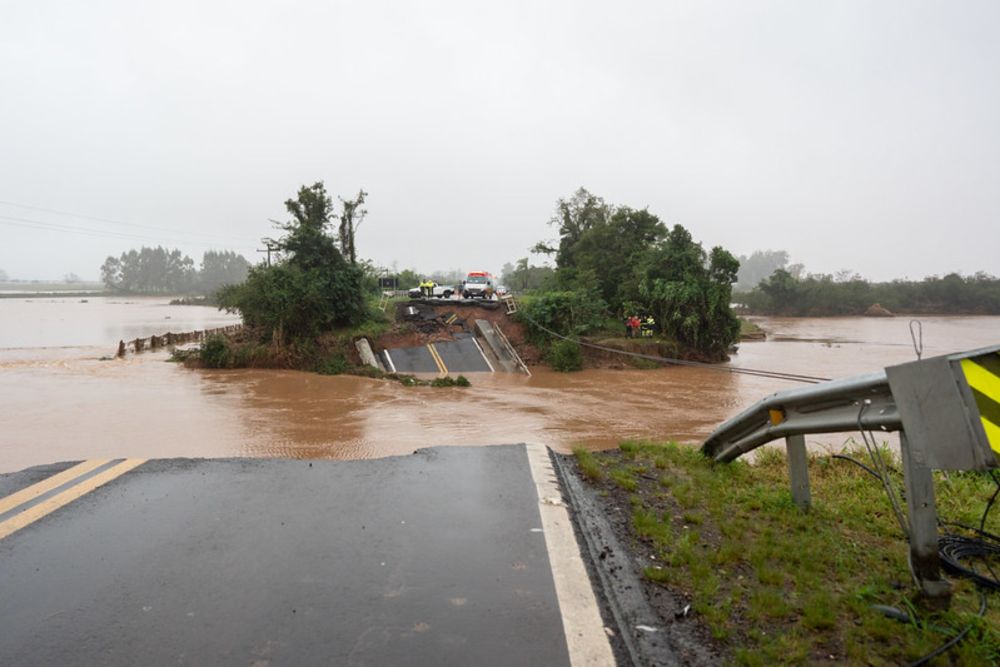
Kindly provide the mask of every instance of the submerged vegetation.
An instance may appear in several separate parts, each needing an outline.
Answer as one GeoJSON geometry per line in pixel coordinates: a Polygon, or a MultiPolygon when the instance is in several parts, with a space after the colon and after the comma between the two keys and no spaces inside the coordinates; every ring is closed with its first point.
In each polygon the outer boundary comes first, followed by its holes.
{"type": "MultiPolygon", "coordinates": [[[[580,474],[599,490],[611,506],[631,508],[623,527],[639,556],[650,564],[643,573],[650,586],[664,586],[691,598],[694,618],[704,624],[733,662],[749,665],[796,664],[836,661],[854,664],[900,664],[925,656],[971,624],[969,634],[946,656],[962,664],[996,664],[1000,657],[1000,606],[992,601],[984,618],[979,618],[980,594],[968,580],[956,579],[952,611],[935,613],[921,608],[907,568],[907,543],[889,508],[881,485],[860,468],[844,461],[815,456],[809,460],[813,505],[807,514],[791,503],[786,459],[782,450],[762,450],[753,466],[742,462],[716,466],[689,445],[624,442],[617,453],[575,451],[580,474]],[[912,620],[905,624],[881,614],[872,605],[890,605],[906,612],[912,620]]],[[[975,526],[995,487],[989,476],[976,473],[936,474],[938,508],[942,518],[975,526]]],[[[994,512],[985,530],[1000,533],[1000,523],[994,512]]]]}

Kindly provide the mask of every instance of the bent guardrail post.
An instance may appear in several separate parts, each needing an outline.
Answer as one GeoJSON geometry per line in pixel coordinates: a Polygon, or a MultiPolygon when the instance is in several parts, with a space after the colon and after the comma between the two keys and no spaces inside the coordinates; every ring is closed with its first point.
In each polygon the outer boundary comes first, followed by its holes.
{"type": "Polygon", "coordinates": [[[808,434],[835,433],[855,431],[899,431],[907,501],[908,526],[902,526],[910,545],[910,567],[915,580],[925,596],[946,606],[950,598],[950,584],[941,577],[932,470],[987,470],[997,467],[1000,454],[1000,345],[971,351],[930,358],[888,367],[884,371],[822,383],[811,387],[775,393],[719,426],[702,445],[703,453],[718,462],[728,462],[771,441],[785,437],[793,501],[804,510],[809,507],[810,497],[804,436],[808,434]]]}

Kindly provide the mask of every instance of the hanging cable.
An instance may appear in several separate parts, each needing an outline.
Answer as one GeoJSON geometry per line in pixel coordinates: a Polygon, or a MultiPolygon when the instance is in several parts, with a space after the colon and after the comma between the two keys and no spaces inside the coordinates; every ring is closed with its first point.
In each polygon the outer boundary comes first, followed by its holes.
{"type": "MultiPolygon", "coordinates": [[[[168,228],[122,221],[109,218],[65,211],[54,209],[17,203],[8,201],[0,200],[0,205],[70,217],[134,228],[154,231],[175,233],[178,231],[168,228]]],[[[207,238],[213,238],[232,242],[236,241],[255,242],[245,238],[225,235],[221,235],[199,232],[191,232],[192,235],[207,238]]]]}
{"type": "Polygon", "coordinates": [[[716,364],[651,355],[621,350],[562,335],[538,323],[522,310],[520,314],[533,325],[540,330],[554,337],[586,347],[612,353],[671,365],[688,366],[704,368],[714,371],[732,374],[739,374],[781,380],[813,384],[831,380],[827,378],[792,373],[726,366],[720,366],[716,364]]]}

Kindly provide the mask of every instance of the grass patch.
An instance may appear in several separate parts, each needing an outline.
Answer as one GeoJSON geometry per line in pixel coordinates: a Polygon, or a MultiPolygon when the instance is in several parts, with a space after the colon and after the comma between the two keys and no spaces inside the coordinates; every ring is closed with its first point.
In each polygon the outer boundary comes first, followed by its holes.
{"type": "Polygon", "coordinates": [[[430,386],[438,388],[457,387],[467,387],[472,386],[470,382],[464,375],[460,375],[456,378],[452,378],[451,376],[446,376],[434,379],[430,384],[430,386]]]}
{"type": "MultiPolygon", "coordinates": [[[[719,466],[704,458],[697,449],[680,445],[625,441],[617,452],[574,451],[581,474],[597,486],[612,506],[621,507],[627,498],[631,511],[628,529],[644,558],[656,557],[643,573],[648,581],[690,596],[695,615],[722,644],[725,662],[750,665],[795,664],[826,662],[881,665],[911,662],[935,649],[972,622],[973,630],[939,664],[997,664],[1000,660],[1000,602],[991,599],[984,620],[976,620],[980,594],[970,582],[956,578],[951,611],[935,613],[920,606],[907,566],[908,545],[893,517],[881,486],[861,469],[844,461],[813,457],[809,463],[813,503],[810,513],[801,512],[791,501],[786,459],[782,449],[762,449],[753,465],[742,462],[719,466]],[[871,608],[874,603],[904,609],[921,622],[906,624],[889,619],[871,608]]],[[[941,518],[975,525],[995,486],[986,474],[935,472],[938,509],[941,518]]],[[[1000,512],[993,512],[985,529],[1000,534],[1000,512]]]]}
{"type": "Polygon", "coordinates": [[[582,447],[578,447],[573,450],[580,471],[585,478],[594,481],[601,481],[604,477],[604,472],[602,467],[592,452],[582,447]]]}

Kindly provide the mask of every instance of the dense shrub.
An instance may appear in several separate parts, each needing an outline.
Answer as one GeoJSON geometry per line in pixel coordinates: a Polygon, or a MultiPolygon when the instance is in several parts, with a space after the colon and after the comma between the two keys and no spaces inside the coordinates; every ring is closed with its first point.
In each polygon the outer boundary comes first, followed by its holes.
{"type": "Polygon", "coordinates": [[[200,359],[203,365],[208,368],[228,368],[230,361],[230,352],[228,342],[226,338],[220,335],[215,335],[209,337],[203,344],[200,349],[200,359]]]}
{"type": "Polygon", "coordinates": [[[330,266],[305,269],[291,263],[253,267],[245,283],[224,288],[218,294],[220,306],[232,312],[239,312],[247,326],[265,330],[276,341],[314,336],[337,326],[348,326],[363,321],[367,312],[361,287],[362,270],[341,260],[330,266]]]}
{"type": "Polygon", "coordinates": [[[337,375],[342,374],[348,370],[349,366],[348,361],[343,353],[338,352],[331,355],[320,362],[316,368],[316,372],[325,375],[337,375]]]}
{"type": "Polygon", "coordinates": [[[549,352],[547,356],[547,361],[554,370],[562,372],[567,372],[578,371],[582,369],[583,361],[581,348],[579,344],[572,341],[562,340],[558,340],[551,345],[549,352]]]}
{"type": "Polygon", "coordinates": [[[604,323],[607,312],[607,305],[595,291],[579,291],[561,291],[544,293],[524,302],[519,318],[527,325],[529,336],[537,343],[544,343],[551,340],[551,335],[545,332],[542,327],[562,335],[579,336],[600,328],[604,323]]]}

